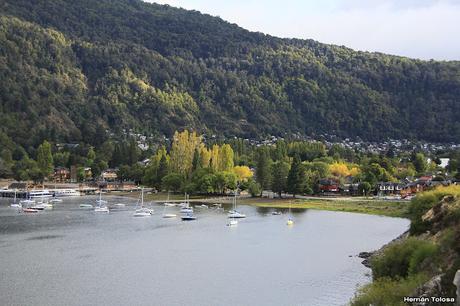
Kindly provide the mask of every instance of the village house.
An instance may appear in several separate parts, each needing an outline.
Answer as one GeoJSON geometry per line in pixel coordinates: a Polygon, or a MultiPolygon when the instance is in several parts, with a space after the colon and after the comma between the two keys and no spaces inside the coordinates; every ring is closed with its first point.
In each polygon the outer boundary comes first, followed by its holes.
{"type": "Polygon", "coordinates": [[[121,182],[117,181],[104,181],[102,182],[98,182],[97,185],[98,188],[104,191],[124,191],[128,192],[138,190],[138,186],[132,181],[125,181],[121,182]]]}
{"type": "Polygon", "coordinates": [[[402,190],[404,189],[404,185],[400,183],[392,182],[378,182],[376,186],[376,192],[378,196],[396,195],[400,195],[402,190]]]}
{"type": "Polygon", "coordinates": [[[71,172],[68,168],[64,167],[56,167],[54,170],[54,181],[58,183],[61,183],[70,182],[71,176],[71,172]]]}
{"type": "Polygon", "coordinates": [[[110,168],[103,171],[102,171],[101,175],[101,179],[105,181],[116,181],[118,177],[117,173],[118,169],[117,169],[110,168]]]}

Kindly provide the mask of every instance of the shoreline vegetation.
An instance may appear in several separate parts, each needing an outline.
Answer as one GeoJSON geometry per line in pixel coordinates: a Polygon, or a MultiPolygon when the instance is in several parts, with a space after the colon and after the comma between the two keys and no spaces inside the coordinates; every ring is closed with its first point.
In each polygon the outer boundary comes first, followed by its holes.
{"type": "MultiPolygon", "coordinates": [[[[399,306],[407,305],[403,297],[434,297],[446,300],[446,305],[453,305],[453,301],[460,299],[456,292],[456,286],[460,286],[458,282],[454,285],[455,277],[460,271],[460,186],[450,186],[448,187],[440,187],[417,195],[408,205],[407,217],[411,220],[409,231],[377,250],[370,252],[363,252],[365,260],[364,264],[372,269],[373,282],[358,289],[357,293],[350,303],[354,306],[383,305],[399,306]]],[[[412,305],[445,305],[434,298],[413,303],[412,305]]]]}

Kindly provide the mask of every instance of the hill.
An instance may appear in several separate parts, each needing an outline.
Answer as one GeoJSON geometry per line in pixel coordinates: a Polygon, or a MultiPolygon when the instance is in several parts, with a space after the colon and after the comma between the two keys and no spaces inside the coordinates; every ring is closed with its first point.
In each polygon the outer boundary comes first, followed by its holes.
{"type": "Polygon", "coordinates": [[[120,134],[126,128],[147,134],[170,135],[175,130],[187,127],[203,132],[250,137],[296,133],[307,135],[330,134],[374,140],[390,137],[398,139],[405,138],[445,142],[460,140],[460,63],[416,60],[376,53],[359,52],[343,47],[323,44],[310,40],[282,39],[248,31],[215,17],[164,5],[150,4],[138,0],[50,1],[5,0],[0,3],[0,141],[3,146],[12,146],[16,143],[26,148],[35,147],[45,139],[69,142],[81,141],[97,146],[110,133],[120,134]]]}

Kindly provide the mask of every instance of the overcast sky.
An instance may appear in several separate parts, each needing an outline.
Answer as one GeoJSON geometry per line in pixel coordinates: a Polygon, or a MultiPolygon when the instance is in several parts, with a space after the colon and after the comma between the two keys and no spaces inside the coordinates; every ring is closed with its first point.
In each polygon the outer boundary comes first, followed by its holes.
{"type": "Polygon", "coordinates": [[[422,59],[453,60],[460,60],[460,0],[274,0],[148,0],[148,1],[196,10],[216,16],[253,31],[258,31],[280,37],[311,38],[321,42],[343,45],[358,50],[376,51],[422,59]]]}

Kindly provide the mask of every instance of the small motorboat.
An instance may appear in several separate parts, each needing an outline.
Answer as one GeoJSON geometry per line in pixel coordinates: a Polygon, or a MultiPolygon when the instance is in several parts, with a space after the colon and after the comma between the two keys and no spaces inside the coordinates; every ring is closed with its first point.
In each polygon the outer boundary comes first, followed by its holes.
{"type": "Polygon", "coordinates": [[[207,205],[203,204],[199,206],[200,208],[207,209],[209,208],[207,205]]]}
{"type": "Polygon", "coordinates": [[[166,202],[165,201],[164,205],[170,207],[175,207],[176,205],[177,204],[166,202]]]}
{"type": "Polygon", "coordinates": [[[164,218],[175,218],[178,216],[176,214],[166,213],[168,214],[164,214],[163,217],[164,218]]]}
{"type": "Polygon", "coordinates": [[[30,206],[31,209],[39,210],[43,210],[45,209],[45,205],[43,203],[40,203],[30,206]]]}
{"type": "Polygon", "coordinates": [[[22,209],[22,212],[27,213],[38,213],[39,211],[39,210],[31,208],[26,208],[22,209]]]}
{"type": "Polygon", "coordinates": [[[106,206],[99,206],[95,208],[94,211],[94,212],[101,213],[109,213],[109,208],[106,206]]]}
{"type": "Polygon", "coordinates": [[[194,213],[187,213],[181,216],[182,221],[191,221],[196,220],[196,217],[192,214],[194,213]]]}
{"type": "Polygon", "coordinates": [[[118,204],[114,204],[113,207],[118,209],[125,208],[126,206],[126,204],[122,203],[116,203],[118,204]]]}
{"type": "Polygon", "coordinates": [[[83,209],[92,209],[93,207],[93,205],[91,204],[80,204],[79,207],[83,209]]]}
{"type": "Polygon", "coordinates": [[[48,202],[53,203],[60,203],[64,201],[62,199],[54,198],[52,199],[48,202]]]}
{"type": "Polygon", "coordinates": [[[274,211],[273,210],[272,215],[280,215],[283,214],[279,211],[274,211]]]}
{"type": "Polygon", "coordinates": [[[133,215],[135,217],[149,217],[153,214],[153,210],[152,209],[144,208],[139,208],[141,209],[137,209],[133,215]]]}

